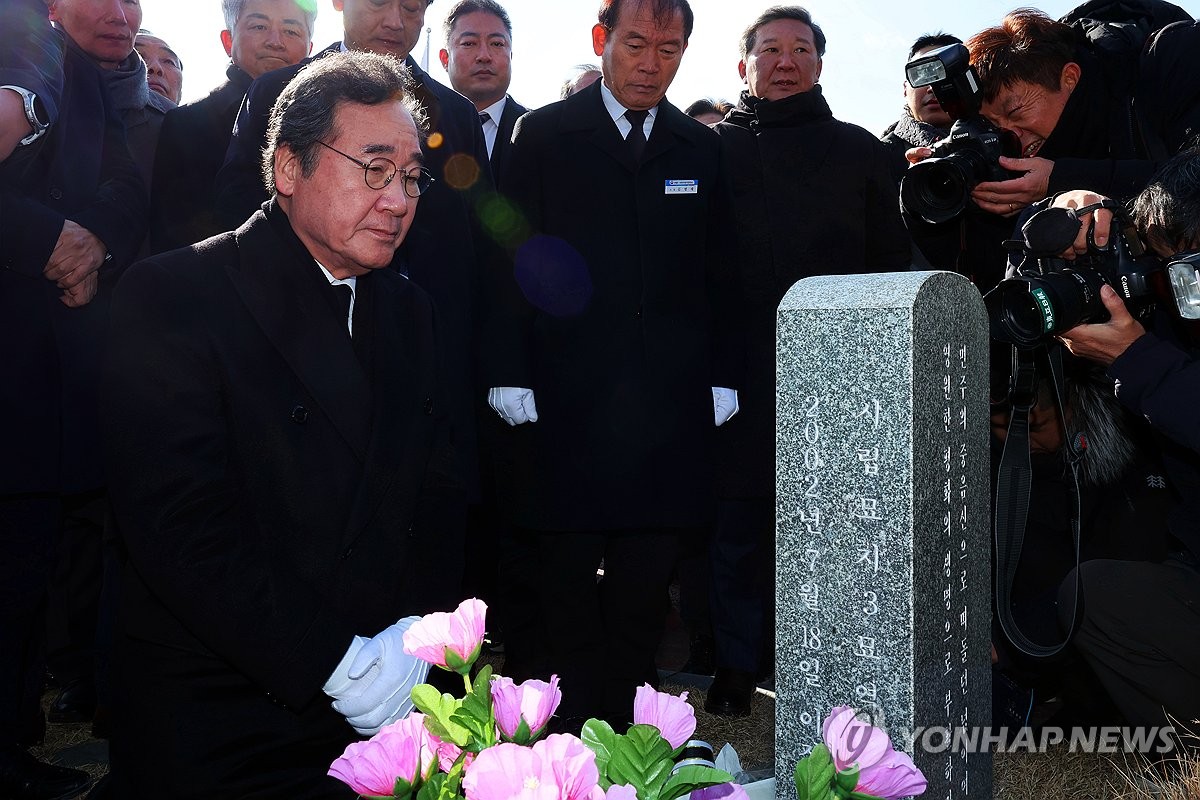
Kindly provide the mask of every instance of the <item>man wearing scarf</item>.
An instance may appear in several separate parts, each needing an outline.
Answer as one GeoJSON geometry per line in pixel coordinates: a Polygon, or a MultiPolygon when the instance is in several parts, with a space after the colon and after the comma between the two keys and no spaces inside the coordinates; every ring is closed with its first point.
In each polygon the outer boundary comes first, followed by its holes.
{"type": "Polygon", "coordinates": [[[813,275],[895,271],[909,268],[911,244],[900,217],[897,191],[883,144],[872,133],[834,118],[818,84],[826,38],[803,7],[775,7],[762,14],[743,35],[739,71],[747,86],[734,110],[713,128],[720,136],[722,168],[732,189],[742,307],[740,318],[744,327],[744,378],[739,415],[717,429],[718,511],[712,546],[712,614],[718,669],[705,706],[711,714],[748,715],[756,678],[772,669],[765,655],[773,652],[770,599],[774,561],[775,318],[779,302],[796,281],[813,275]]]}

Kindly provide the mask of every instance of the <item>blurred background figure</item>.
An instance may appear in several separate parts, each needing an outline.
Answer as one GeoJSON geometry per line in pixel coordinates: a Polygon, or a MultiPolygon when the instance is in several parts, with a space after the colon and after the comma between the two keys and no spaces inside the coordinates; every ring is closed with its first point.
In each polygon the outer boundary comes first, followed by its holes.
{"type": "Polygon", "coordinates": [[[151,91],[156,92],[176,104],[180,102],[182,92],[183,74],[182,61],[172,48],[163,40],[145,29],[140,29],[135,38],[134,47],[146,65],[148,85],[151,91]]]}
{"type": "Polygon", "coordinates": [[[313,28],[316,20],[316,5],[295,0],[222,0],[225,27],[218,36],[230,62],[226,71],[227,80],[204,98],[171,111],[163,123],[152,191],[151,247],[156,253],[197,242],[223,231],[215,215],[215,177],[224,160],[234,122],[242,99],[253,79],[269,71],[297,63],[311,52],[313,28]]]}
{"type": "Polygon", "coordinates": [[[728,112],[733,108],[733,104],[724,100],[715,100],[711,98],[703,98],[694,102],[683,110],[685,114],[707,125],[712,125],[723,120],[728,112]]]}
{"type": "Polygon", "coordinates": [[[572,77],[565,81],[562,87],[560,97],[564,99],[584,89],[601,78],[601,72],[599,66],[592,64],[581,64],[574,67],[572,77]]]}

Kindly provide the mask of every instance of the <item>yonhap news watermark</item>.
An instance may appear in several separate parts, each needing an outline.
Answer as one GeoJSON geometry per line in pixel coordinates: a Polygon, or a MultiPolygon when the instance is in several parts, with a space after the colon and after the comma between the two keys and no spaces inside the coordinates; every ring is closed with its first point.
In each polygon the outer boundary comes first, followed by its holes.
{"type": "Polygon", "coordinates": [[[1056,727],[1052,726],[1011,728],[930,726],[918,728],[905,738],[909,752],[946,753],[984,753],[1045,752],[1052,748],[1065,745],[1070,752],[1097,754],[1137,753],[1145,755],[1163,755],[1176,750],[1176,733],[1172,726],[1154,727],[1104,726],[1096,727],[1056,727]]]}

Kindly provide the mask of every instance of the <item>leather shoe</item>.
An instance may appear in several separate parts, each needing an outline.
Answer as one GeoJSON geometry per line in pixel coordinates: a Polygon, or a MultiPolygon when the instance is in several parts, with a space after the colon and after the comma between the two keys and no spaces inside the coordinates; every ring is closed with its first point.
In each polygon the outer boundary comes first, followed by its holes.
{"type": "Polygon", "coordinates": [[[38,760],[23,749],[11,746],[0,749],[0,797],[16,800],[62,800],[78,795],[88,786],[90,779],[86,772],[53,765],[38,760]]]}
{"type": "Polygon", "coordinates": [[[90,722],[94,716],[97,700],[93,680],[80,678],[70,681],[61,689],[50,706],[47,715],[48,721],[52,723],[69,723],[90,722]]]}
{"type": "Polygon", "coordinates": [[[738,717],[749,716],[751,709],[751,700],[756,688],[755,676],[750,672],[729,668],[719,667],[706,696],[704,710],[713,715],[738,717]]]}

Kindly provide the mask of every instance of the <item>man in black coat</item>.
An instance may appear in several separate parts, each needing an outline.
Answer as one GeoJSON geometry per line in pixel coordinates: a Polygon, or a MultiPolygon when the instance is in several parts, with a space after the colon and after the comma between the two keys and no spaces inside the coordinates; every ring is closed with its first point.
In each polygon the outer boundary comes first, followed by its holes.
{"type": "Polygon", "coordinates": [[[775,418],[775,326],[778,304],[794,282],[813,275],[861,273],[908,269],[911,243],[901,221],[896,190],[883,145],[868,131],[834,119],[818,84],[826,38],[805,9],[797,7],[777,7],[763,13],[743,34],[739,72],[748,85],[734,110],[714,128],[720,139],[722,168],[732,189],[733,227],[739,240],[735,266],[739,270],[745,349],[741,359],[746,372],[738,416],[717,432],[718,511],[712,546],[712,616],[718,668],[705,708],[720,714],[747,714],[757,676],[770,668],[774,558],[775,418]]]}
{"type": "Polygon", "coordinates": [[[512,135],[517,119],[528,110],[506,94],[511,81],[512,29],[510,18],[504,8],[494,0],[460,0],[451,9],[445,21],[446,47],[440,51],[439,58],[450,79],[453,88],[472,102],[478,113],[482,125],[494,179],[496,184],[509,159],[512,135]]]}
{"type": "Polygon", "coordinates": [[[55,544],[65,501],[103,485],[97,396],[109,301],[107,277],[130,262],[145,232],[146,194],[127,147],[123,127],[95,64],[48,24],[46,4],[37,0],[16,0],[0,4],[0,30],[29,32],[27,37],[7,37],[0,50],[0,93],[18,97],[30,116],[26,139],[0,165],[0,357],[5,377],[0,383],[0,415],[5,454],[0,463],[0,637],[0,796],[52,797],[86,785],[86,776],[35,762],[23,749],[41,739],[45,723],[39,701],[45,666],[46,603],[55,544]]]}
{"type": "Polygon", "coordinates": [[[124,638],[118,643],[118,716],[112,740],[113,764],[124,797],[349,797],[325,772],[357,731],[367,735],[411,709],[408,689],[425,675],[401,649],[402,617],[427,607],[417,588],[433,546],[418,533],[422,504],[447,470],[431,301],[417,286],[388,268],[413,219],[418,197],[428,185],[404,72],[393,59],[350,51],[327,58],[288,85],[273,115],[265,163],[272,171],[277,195],[238,230],[141,262],[126,275],[117,291],[106,402],[112,502],[129,555],[123,601],[124,638]],[[383,630],[368,642],[356,636],[383,630]]]}
{"type": "Polygon", "coordinates": [[[517,523],[539,534],[541,602],[549,637],[548,667],[570,686],[559,713],[568,720],[596,713],[616,722],[629,721],[635,686],[656,680],[654,657],[662,627],[663,604],[680,533],[706,525],[710,508],[709,457],[714,418],[722,423],[734,409],[736,379],[713,352],[725,343],[723,301],[731,295],[719,272],[725,263],[708,248],[709,235],[720,236],[718,150],[714,134],[663,99],[687,45],[693,18],[686,0],[611,0],[603,5],[593,36],[594,51],[603,58],[603,80],[567,99],[525,115],[517,124],[510,167],[502,177],[505,192],[522,212],[532,235],[516,249],[513,275],[503,287],[502,317],[488,327],[487,373],[492,407],[516,429],[505,497],[513,498],[517,523]],[[601,558],[606,565],[600,586],[594,581],[601,558]]]}
{"type": "Polygon", "coordinates": [[[152,203],[151,245],[153,252],[161,252],[194,243],[222,232],[215,210],[215,176],[223,164],[235,118],[243,98],[252,81],[269,71],[297,63],[310,53],[316,13],[294,0],[223,0],[226,28],[220,32],[221,41],[230,59],[226,81],[202,99],[169,111],[161,129],[151,189],[152,203]]]}
{"type": "MultiPolygon", "coordinates": [[[[407,238],[398,251],[393,266],[431,294],[437,307],[447,384],[447,400],[456,452],[468,498],[478,494],[475,407],[480,390],[476,381],[477,308],[484,262],[496,255],[479,228],[472,203],[492,187],[487,152],[477,114],[469,101],[427,75],[409,55],[420,34],[430,0],[334,0],[334,6],[343,13],[344,39],[299,65],[267,73],[252,84],[237,118],[226,159],[217,181],[217,207],[223,223],[232,228],[243,222],[266,198],[258,163],[270,109],[282,88],[304,65],[343,49],[366,50],[403,59],[413,79],[413,93],[427,114],[430,136],[422,143],[426,166],[436,181],[424,199],[407,238]]],[[[448,506],[439,525],[448,554],[461,551],[466,512],[463,506],[448,506]]],[[[443,601],[453,607],[459,600],[455,567],[448,562],[443,601]]]]}

